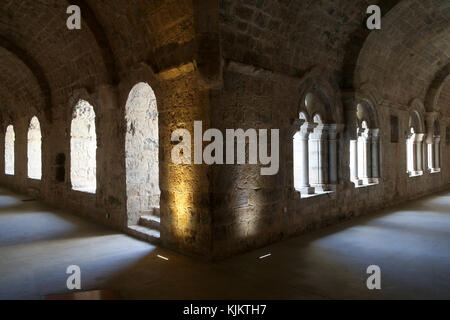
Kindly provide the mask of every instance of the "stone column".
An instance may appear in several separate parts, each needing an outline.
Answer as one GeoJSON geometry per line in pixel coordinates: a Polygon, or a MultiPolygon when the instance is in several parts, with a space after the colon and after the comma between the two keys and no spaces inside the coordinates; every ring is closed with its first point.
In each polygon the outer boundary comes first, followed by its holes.
{"type": "Polygon", "coordinates": [[[423,174],[423,142],[424,134],[422,133],[418,133],[420,134],[416,134],[414,143],[415,159],[415,175],[419,175],[423,174]]]}
{"type": "Polygon", "coordinates": [[[407,147],[407,152],[406,150],[407,158],[407,171],[409,175],[414,175],[415,169],[415,162],[416,154],[414,146],[416,145],[414,143],[415,139],[415,133],[411,133],[406,136],[407,141],[406,143],[407,147]]]}
{"type": "Polygon", "coordinates": [[[361,180],[359,180],[358,175],[358,140],[350,140],[350,156],[351,154],[350,161],[350,175],[351,181],[355,183],[355,187],[361,185],[361,180]]]}
{"type": "Polygon", "coordinates": [[[337,173],[337,139],[338,129],[339,129],[337,125],[329,125],[328,128],[328,132],[329,154],[329,184],[336,185],[338,180],[337,173]]]}
{"type": "Polygon", "coordinates": [[[358,146],[358,153],[359,157],[358,164],[358,177],[362,180],[362,184],[371,184],[371,157],[370,153],[371,147],[371,134],[369,129],[359,129],[358,146]]]}
{"type": "Polygon", "coordinates": [[[428,168],[431,173],[433,172],[435,167],[434,156],[434,144],[432,143],[427,143],[427,158],[428,168]]]}
{"type": "Polygon", "coordinates": [[[434,136],[433,143],[434,147],[434,166],[433,168],[435,172],[439,172],[440,170],[440,140],[441,140],[440,136],[434,136]]]}
{"type": "Polygon", "coordinates": [[[328,180],[329,175],[328,152],[328,130],[327,126],[323,125],[318,125],[311,134],[309,139],[310,157],[309,161],[310,179],[311,186],[314,187],[316,192],[320,192],[329,191],[328,180]]]}
{"type": "Polygon", "coordinates": [[[304,123],[299,130],[294,136],[293,146],[294,150],[294,185],[295,189],[301,192],[301,194],[313,194],[315,189],[311,187],[309,181],[309,134],[314,130],[314,125],[309,123],[304,123]]]}
{"type": "Polygon", "coordinates": [[[439,113],[435,112],[429,112],[425,115],[426,129],[425,142],[427,146],[423,151],[427,153],[427,154],[424,160],[427,159],[427,165],[424,164],[426,168],[428,168],[430,172],[434,172],[437,167],[436,164],[435,154],[434,133],[435,122],[439,113]]]}
{"type": "Polygon", "coordinates": [[[380,166],[379,161],[380,157],[379,152],[379,129],[372,129],[371,142],[371,162],[372,166],[371,171],[372,182],[374,183],[378,183],[379,182],[380,174],[379,170],[380,166]]]}

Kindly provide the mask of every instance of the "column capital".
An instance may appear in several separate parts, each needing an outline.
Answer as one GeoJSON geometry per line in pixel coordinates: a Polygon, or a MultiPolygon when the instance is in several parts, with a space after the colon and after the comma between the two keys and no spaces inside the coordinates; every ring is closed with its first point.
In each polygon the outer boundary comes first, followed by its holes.
{"type": "Polygon", "coordinates": [[[326,138],[328,134],[328,126],[323,124],[317,124],[310,136],[312,139],[316,139],[318,140],[326,138]]]}
{"type": "Polygon", "coordinates": [[[423,133],[418,133],[416,134],[415,135],[415,142],[422,142],[424,138],[425,134],[423,133]]]}
{"type": "Polygon", "coordinates": [[[344,127],[344,125],[342,124],[327,124],[329,125],[325,125],[329,134],[329,138],[333,140],[336,139],[337,134],[343,131],[344,127]]]}
{"type": "Polygon", "coordinates": [[[372,135],[372,131],[371,133],[370,129],[358,128],[358,137],[362,137],[367,139],[371,137],[372,135]]]}
{"type": "Polygon", "coordinates": [[[372,129],[369,129],[372,135],[372,137],[377,138],[380,136],[380,129],[376,128],[372,129]]]}

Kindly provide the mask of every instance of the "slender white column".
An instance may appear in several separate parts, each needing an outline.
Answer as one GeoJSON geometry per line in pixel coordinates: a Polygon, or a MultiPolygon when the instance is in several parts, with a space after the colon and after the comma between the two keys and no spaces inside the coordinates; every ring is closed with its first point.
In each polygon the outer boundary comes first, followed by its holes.
{"type": "Polygon", "coordinates": [[[427,158],[428,168],[430,172],[434,172],[435,165],[434,158],[434,144],[432,143],[427,143],[427,158]]]}
{"type": "Polygon", "coordinates": [[[423,174],[423,140],[424,134],[416,134],[416,139],[414,143],[415,147],[416,159],[415,159],[416,164],[415,169],[417,175],[423,174]]]}
{"type": "Polygon", "coordinates": [[[439,172],[440,170],[440,136],[434,136],[434,162],[434,166],[433,168],[435,172],[439,172]]]}
{"type": "Polygon", "coordinates": [[[352,182],[354,182],[356,186],[360,185],[362,183],[361,182],[358,178],[358,140],[351,140],[350,143],[350,177],[352,182]]]}
{"type": "Polygon", "coordinates": [[[407,136],[407,171],[410,175],[414,175],[415,173],[415,157],[416,153],[414,151],[414,147],[415,135],[416,134],[412,133],[407,136]]]}
{"type": "Polygon", "coordinates": [[[310,182],[312,187],[314,187],[316,192],[321,192],[329,190],[328,183],[328,168],[328,152],[327,127],[323,125],[318,125],[311,134],[309,139],[310,157],[309,161],[310,177],[310,182]]]}
{"type": "Polygon", "coordinates": [[[371,157],[370,152],[371,148],[370,133],[369,129],[365,129],[359,128],[358,147],[358,175],[359,179],[361,179],[363,184],[367,184],[371,183],[371,157]]]}
{"type": "Polygon", "coordinates": [[[426,129],[426,134],[425,139],[426,147],[423,151],[427,153],[426,157],[424,157],[424,162],[427,158],[427,165],[423,164],[431,173],[436,172],[438,167],[436,158],[435,132],[435,127],[436,121],[439,115],[437,112],[429,112],[425,115],[426,129]]]}
{"type": "Polygon", "coordinates": [[[337,184],[338,177],[337,176],[337,142],[338,126],[336,125],[329,125],[328,127],[328,131],[329,153],[329,183],[335,185],[337,184]]]}
{"type": "Polygon", "coordinates": [[[380,168],[379,162],[380,158],[379,151],[379,129],[372,129],[371,144],[371,157],[372,163],[371,161],[372,166],[371,171],[372,169],[372,182],[377,183],[379,182],[380,174],[379,168],[380,168]]]}
{"type": "Polygon", "coordinates": [[[361,182],[362,184],[362,179],[364,175],[364,167],[365,163],[364,156],[364,147],[365,143],[363,134],[364,130],[364,129],[359,128],[358,130],[357,145],[357,159],[358,157],[357,166],[357,175],[361,182]]]}
{"type": "Polygon", "coordinates": [[[303,194],[313,194],[315,189],[311,187],[309,181],[309,136],[313,129],[314,125],[308,123],[304,123],[299,132],[296,133],[294,137],[294,185],[295,189],[299,191],[303,194]]]}

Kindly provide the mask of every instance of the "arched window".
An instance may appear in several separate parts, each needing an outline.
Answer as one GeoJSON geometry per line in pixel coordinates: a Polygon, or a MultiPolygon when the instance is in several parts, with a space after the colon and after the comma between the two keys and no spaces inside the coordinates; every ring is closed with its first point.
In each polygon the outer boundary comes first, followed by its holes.
{"type": "Polygon", "coordinates": [[[138,83],[130,91],[126,105],[125,117],[127,126],[125,145],[126,157],[126,177],[128,224],[131,226],[138,224],[142,217],[152,219],[153,225],[157,224],[158,218],[153,214],[159,211],[160,203],[159,172],[159,145],[158,122],[158,113],[156,97],[151,87],[145,83],[138,83]]]}
{"type": "Polygon", "coordinates": [[[332,118],[327,112],[327,108],[319,97],[312,93],[307,93],[305,97],[299,117],[298,121],[299,125],[295,130],[293,137],[293,162],[294,188],[299,191],[302,197],[307,197],[331,191],[333,186],[337,181],[337,125],[330,123],[332,118]]]}
{"type": "Polygon", "coordinates": [[[15,158],[14,152],[15,138],[15,134],[14,130],[13,125],[9,125],[7,128],[5,136],[5,174],[10,175],[14,175],[15,173],[15,168],[14,164],[15,158]]]}
{"type": "Polygon", "coordinates": [[[350,140],[350,173],[351,181],[357,186],[365,186],[379,183],[379,161],[380,157],[379,153],[380,149],[379,144],[379,131],[376,111],[371,103],[365,101],[357,104],[356,118],[358,125],[356,129],[356,139],[350,140]]]}
{"type": "Polygon", "coordinates": [[[423,162],[424,158],[423,141],[424,136],[423,127],[424,127],[422,119],[420,115],[417,111],[413,111],[409,119],[409,132],[406,138],[407,162],[407,172],[410,177],[423,175],[423,162]]]}
{"type": "Polygon", "coordinates": [[[97,143],[94,107],[84,100],[80,100],[75,107],[72,115],[71,132],[71,141],[70,145],[71,149],[71,177],[72,189],[75,190],[90,193],[96,193],[96,155],[97,143]]]}
{"type": "Polygon", "coordinates": [[[42,175],[41,145],[41,132],[39,120],[35,117],[33,117],[30,122],[28,133],[27,149],[28,163],[28,178],[40,180],[42,175]]]}

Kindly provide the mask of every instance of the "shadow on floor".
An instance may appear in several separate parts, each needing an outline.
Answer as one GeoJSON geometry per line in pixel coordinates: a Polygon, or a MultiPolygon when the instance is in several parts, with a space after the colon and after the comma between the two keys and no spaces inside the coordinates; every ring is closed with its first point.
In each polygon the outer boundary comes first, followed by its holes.
{"type": "Polygon", "coordinates": [[[49,294],[67,293],[66,282],[68,276],[65,272],[67,267],[72,264],[80,266],[82,273],[82,290],[111,289],[125,299],[385,299],[450,298],[450,193],[443,193],[384,210],[375,215],[367,216],[316,231],[219,262],[209,263],[172,252],[103,228],[77,217],[47,208],[38,203],[14,203],[15,195],[7,194],[8,201],[2,202],[4,195],[0,195],[0,299],[39,299],[49,294]],[[382,271],[382,290],[374,291],[366,289],[367,267],[374,264],[380,266],[382,271]],[[269,254],[265,259],[259,258],[269,254]]]}

